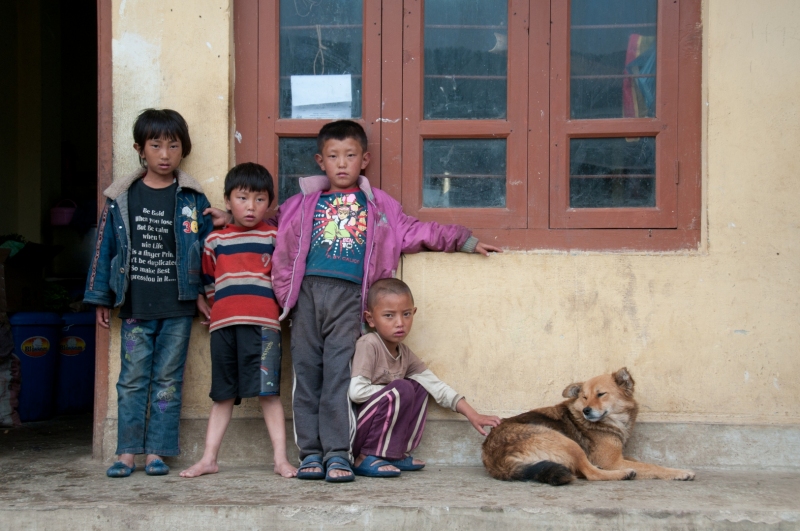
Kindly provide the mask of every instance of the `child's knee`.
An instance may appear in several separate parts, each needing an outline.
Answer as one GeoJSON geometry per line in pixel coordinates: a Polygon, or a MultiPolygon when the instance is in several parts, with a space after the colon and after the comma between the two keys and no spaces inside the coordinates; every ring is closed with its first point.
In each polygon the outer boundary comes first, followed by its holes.
{"type": "Polygon", "coordinates": [[[414,384],[417,382],[407,379],[399,379],[392,382],[392,384],[399,392],[404,393],[413,393],[415,389],[414,384]]]}

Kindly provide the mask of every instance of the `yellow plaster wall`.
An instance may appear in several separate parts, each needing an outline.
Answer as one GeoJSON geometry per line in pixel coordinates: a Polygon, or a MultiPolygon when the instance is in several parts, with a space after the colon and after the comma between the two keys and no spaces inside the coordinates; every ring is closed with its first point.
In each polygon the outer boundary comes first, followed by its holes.
{"type": "MultiPolygon", "coordinates": [[[[751,423],[798,423],[795,401],[800,394],[800,303],[800,228],[797,148],[800,144],[798,105],[800,41],[800,4],[794,0],[707,0],[704,6],[704,107],[703,244],[697,252],[670,254],[529,252],[489,257],[431,254],[405,257],[402,276],[413,288],[419,309],[409,344],[441,378],[463,393],[479,410],[505,415],[560,400],[561,390],[569,383],[626,365],[635,377],[644,420],[751,423]]],[[[115,177],[136,163],[130,131],[137,110],[149,106],[170,106],[182,112],[190,125],[195,149],[184,167],[203,183],[213,204],[221,204],[221,181],[230,161],[230,3],[220,0],[157,2],[141,0],[114,0],[114,63],[115,177]]],[[[208,336],[197,326],[190,349],[184,398],[184,417],[200,417],[208,414],[208,336]]],[[[112,331],[109,407],[114,417],[119,345],[116,331],[112,331]]],[[[251,402],[236,415],[257,416],[257,407],[251,402]]],[[[437,409],[433,417],[452,415],[437,409]]]]}
{"type": "MultiPolygon", "coordinates": [[[[112,29],[114,133],[113,146],[114,178],[122,177],[137,167],[137,155],[133,148],[132,126],[138,113],[145,108],[172,108],[181,113],[188,123],[193,146],[191,153],[180,166],[200,182],[213,206],[222,206],[222,187],[231,157],[230,125],[232,85],[232,35],[231,2],[227,0],[187,0],[164,2],[149,0],[112,0],[112,29]]],[[[207,416],[210,405],[208,394],[210,367],[207,329],[196,322],[191,339],[185,374],[183,416],[207,416]]],[[[109,416],[116,417],[116,382],[119,371],[119,321],[115,319],[111,337],[109,375],[109,416]]]]}
{"type": "Polygon", "coordinates": [[[798,423],[796,400],[800,393],[800,266],[800,183],[797,150],[800,145],[800,68],[800,3],[795,1],[709,0],[704,7],[704,103],[705,108],[704,243],[699,252],[666,255],[529,253],[493,257],[422,255],[406,257],[403,271],[418,300],[419,312],[409,344],[441,377],[472,399],[479,408],[505,415],[560,400],[561,390],[570,382],[626,365],[636,380],[643,419],[746,423],[798,423]]]}

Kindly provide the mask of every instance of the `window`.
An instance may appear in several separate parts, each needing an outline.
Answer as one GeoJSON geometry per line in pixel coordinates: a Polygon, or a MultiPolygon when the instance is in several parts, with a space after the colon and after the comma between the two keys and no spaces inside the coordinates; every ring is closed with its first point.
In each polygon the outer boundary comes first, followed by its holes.
{"type": "Polygon", "coordinates": [[[402,201],[405,211],[422,219],[461,223],[471,228],[524,228],[527,222],[525,190],[526,160],[526,124],[527,98],[519,96],[525,94],[528,74],[527,59],[526,4],[501,0],[427,0],[423,2],[407,2],[404,12],[403,47],[405,55],[403,74],[402,201]]]}
{"type": "Polygon", "coordinates": [[[366,172],[371,182],[401,201],[406,212],[425,220],[465,224],[480,238],[515,249],[668,250],[696,248],[700,238],[700,0],[354,0],[346,3],[329,0],[236,0],[235,11],[237,160],[257,160],[278,174],[279,199],[297,192],[297,177],[320,173],[313,159],[316,131],[330,119],[346,117],[360,121],[368,133],[372,160],[366,172]]]}

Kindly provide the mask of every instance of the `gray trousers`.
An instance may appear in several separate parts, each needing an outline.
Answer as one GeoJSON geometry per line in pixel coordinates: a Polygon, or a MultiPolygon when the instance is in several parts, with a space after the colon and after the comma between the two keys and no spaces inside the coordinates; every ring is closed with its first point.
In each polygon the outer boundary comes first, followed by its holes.
{"type": "Polygon", "coordinates": [[[356,420],[348,395],[348,390],[351,377],[351,362],[360,333],[361,286],[348,281],[326,277],[308,276],[303,279],[300,294],[291,318],[291,349],[294,374],[293,398],[292,402],[295,437],[301,459],[314,454],[322,455],[325,462],[332,457],[339,456],[353,463],[352,442],[355,434],[356,420]]]}

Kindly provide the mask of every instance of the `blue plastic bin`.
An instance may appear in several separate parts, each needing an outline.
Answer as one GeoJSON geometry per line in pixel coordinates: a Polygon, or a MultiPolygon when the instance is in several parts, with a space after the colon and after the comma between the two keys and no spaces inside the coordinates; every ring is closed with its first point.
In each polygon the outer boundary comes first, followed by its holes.
{"type": "Polygon", "coordinates": [[[93,410],[95,362],[95,330],[96,316],[95,312],[83,312],[63,314],[62,319],[64,324],[58,346],[59,364],[55,398],[55,408],[56,414],[69,414],[89,412],[93,410]]]}
{"type": "Polygon", "coordinates": [[[21,384],[18,413],[22,422],[45,420],[53,416],[53,403],[58,361],[58,343],[62,326],[62,319],[57,313],[43,312],[18,312],[10,318],[15,351],[21,363],[21,384]]]}

